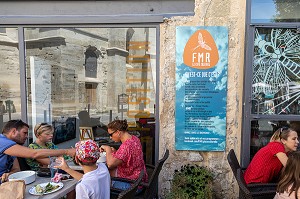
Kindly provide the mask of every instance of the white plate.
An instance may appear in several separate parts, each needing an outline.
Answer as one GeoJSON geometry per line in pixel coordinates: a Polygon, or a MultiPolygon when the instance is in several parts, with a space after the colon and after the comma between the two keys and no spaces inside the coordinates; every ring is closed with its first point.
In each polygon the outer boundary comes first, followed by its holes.
{"type": "Polygon", "coordinates": [[[29,171],[23,171],[17,172],[12,174],[8,176],[9,181],[18,180],[24,180],[26,185],[31,183],[35,181],[36,179],[36,172],[34,171],[27,170],[29,171]]]}
{"type": "MultiPolygon", "coordinates": [[[[30,188],[29,191],[30,194],[35,195],[44,195],[52,193],[57,191],[63,188],[63,183],[59,182],[59,183],[50,182],[50,184],[54,186],[59,185],[59,187],[49,192],[43,193],[44,194],[38,193],[36,191],[35,186],[30,188]]],[[[44,183],[38,184],[43,188],[49,183],[47,182],[48,183],[44,183]]]]}

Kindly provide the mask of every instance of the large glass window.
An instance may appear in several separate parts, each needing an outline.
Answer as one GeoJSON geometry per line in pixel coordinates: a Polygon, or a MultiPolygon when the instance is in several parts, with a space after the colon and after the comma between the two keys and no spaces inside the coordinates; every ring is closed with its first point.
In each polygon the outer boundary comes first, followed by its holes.
{"type": "Polygon", "coordinates": [[[243,124],[242,149],[241,163],[245,168],[257,151],[268,143],[274,131],[284,126],[290,126],[296,130],[300,136],[300,121],[299,117],[300,111],[300,42],[299,26],[297,25],[300,21],[300,0],[249,0],[247,6],[249,12],[247,20],[247,39],[246,62],[245,75],[243,124]]]}
{"type": "Polygon", "coordinates": [[[278,22],[300,22],[300,1],[298,0],[251,0],[251,22],[254,23],[266,23],[271,22],[269,23],[278,22]]]}
{"type": "Polygon", "coordinates": [[[251,59],[247,64],[246,73],[248,74],[245,78],[246,83],[245,94],[245,105],[243,145],[250,148],[242,148],[245,154],[242,158],[243,162],[243,166],[247,166],[249,162],[258,150],[269,142],[272,135],[278,128],[289,126],[293,128],[300,134],[300,121],[299,119],[300,109],[300,35],[296,28],[284,27],[280,28],[274,27],[255,26],[250,28],[253,38],[251,50],[251,59]]]}
{"type": "Polygon", "coordinates": [[[0,78],[0,126],[1,132],[5,122],[12,119],[21,119],[21,105],[20,82],[20,69],[19,60],[18,37],[18,28],[0,28],[0,71],[1,69],[0,78]]]}
{"type": "MultiPolygon", "coordinates": [[[[274,120],[262,119],[260,120],[252,120],[251,123],[251,131],[250,152],[250,159],[252,159],[255,154],[259,149],[268,144],[274,132],[278,129],[284,127],[290,127],[297,131],[298,132],[300,132],[300,121],[296,121],[284,120],[283,121],[279,120],[274,120]]],[[[299,148],[300,150],[300,145],[299,148]]]]}
{"type": "Polygon", "coordinates": [[[154,159],[155,117],[156,82],[156,28],[25,28],[26,66],[27,82],[28,116],[29,124],[33,126],[41,122],[48,122],[53,124],[55,128],[55,144],[72,139],[77,135],[78,140],[79,126],[92,127],[95,139],[103,140],[109,139],[106,126],[112,119],[127,119],[130,125],[130,132],[140,137],[145,149],[145,158],[149,164],[154,159]]]}
{"type": "Polygon", "coordinates": [[[300,36],[296,29],[278,28],[256,28],[255,31],[253,68],[252,91],[252,105],[251,114],[291,114],[300,115],[300,42],[299,44],[300,36]]]}

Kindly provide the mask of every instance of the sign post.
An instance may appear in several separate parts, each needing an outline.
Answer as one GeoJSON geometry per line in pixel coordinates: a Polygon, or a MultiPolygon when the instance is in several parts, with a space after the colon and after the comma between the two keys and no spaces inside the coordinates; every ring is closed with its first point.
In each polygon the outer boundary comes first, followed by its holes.
{"type": "Polygon", "coordinates": [[[121,118],[123,121],[123,113],[128,111],[128,95],[124,93],[123,93],[119,95],[118,96],[118,113],[122,112],[121,113],[121,118]]]}

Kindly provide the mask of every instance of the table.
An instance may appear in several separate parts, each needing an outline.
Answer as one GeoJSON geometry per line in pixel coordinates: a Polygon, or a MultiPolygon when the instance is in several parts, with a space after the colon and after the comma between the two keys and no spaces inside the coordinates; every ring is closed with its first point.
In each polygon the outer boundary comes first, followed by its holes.
{"type": "MultiPolygon", "coordinates": [[[[83,170],[82,166],[78,165],[77,165],[72,161],[70,162],[68,162],[68,166],[72,169],[81,172],[79,171],[83,171],[83,170]]],[[[106,159],[101,159],[101,156],[97,162],[97,164],[101,162],[104,163],[106,162],[106,159]]]]}
{"type": "Polygon", "coordinates": [[[72,161],[73,162],[68,162],[68,166],[72,169],[78,171],[83,171],[83,170],[82,166],[78,165],[77,165],[72,161]]]}
{"type": "Polygon", "coordinates": [[[96,141],[99,147],[101,147],[103,145],[107,145],[116,149],[117,151],[122,143],[120,142],[108,142],[104,143],[102,142],[96,141]]]}
{"type": "Polygon", "coordinates": [[[74,179],[72,180],[63,181],[64,186],[63,187],[61,190],[54,192],[50,194],[39,196],[32,195],[29,193],[29,189],[32,187],[37,185],[38,184],[43,183],[50,182],[50,178],[36,176],[36,180],[33,183],[26,185],[25,198],[26,199],[56,199],[60,198],[64,196],[68,193],[75,189],[76,185],[78,181],[74,179]]]}

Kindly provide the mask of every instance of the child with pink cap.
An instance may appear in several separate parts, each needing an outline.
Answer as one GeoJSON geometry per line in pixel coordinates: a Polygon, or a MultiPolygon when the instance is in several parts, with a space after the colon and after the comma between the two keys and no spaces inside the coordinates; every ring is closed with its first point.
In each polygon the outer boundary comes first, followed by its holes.
{"type": "Polygon", "coordinates": [[[80,141],[75,144],[76,151],[75,160],[78,164],[82,166],[84,173],[84,175],[76,171],[71,169],[64,160],[62,157],[60,160],[63,163],[57,167],[61,169],[68,173],[73,177],[78,180],[78,184],[76,186],[76,199],[81,199],[85,198],[92,199],[105,199],[110,198],[110,175],[107,166],[103,163],[99,163],[97,166],[96,163],[100,156],[100,152],[98,147],[96,143],[92,140],[87,140],[83,141],[80,141]]]}

